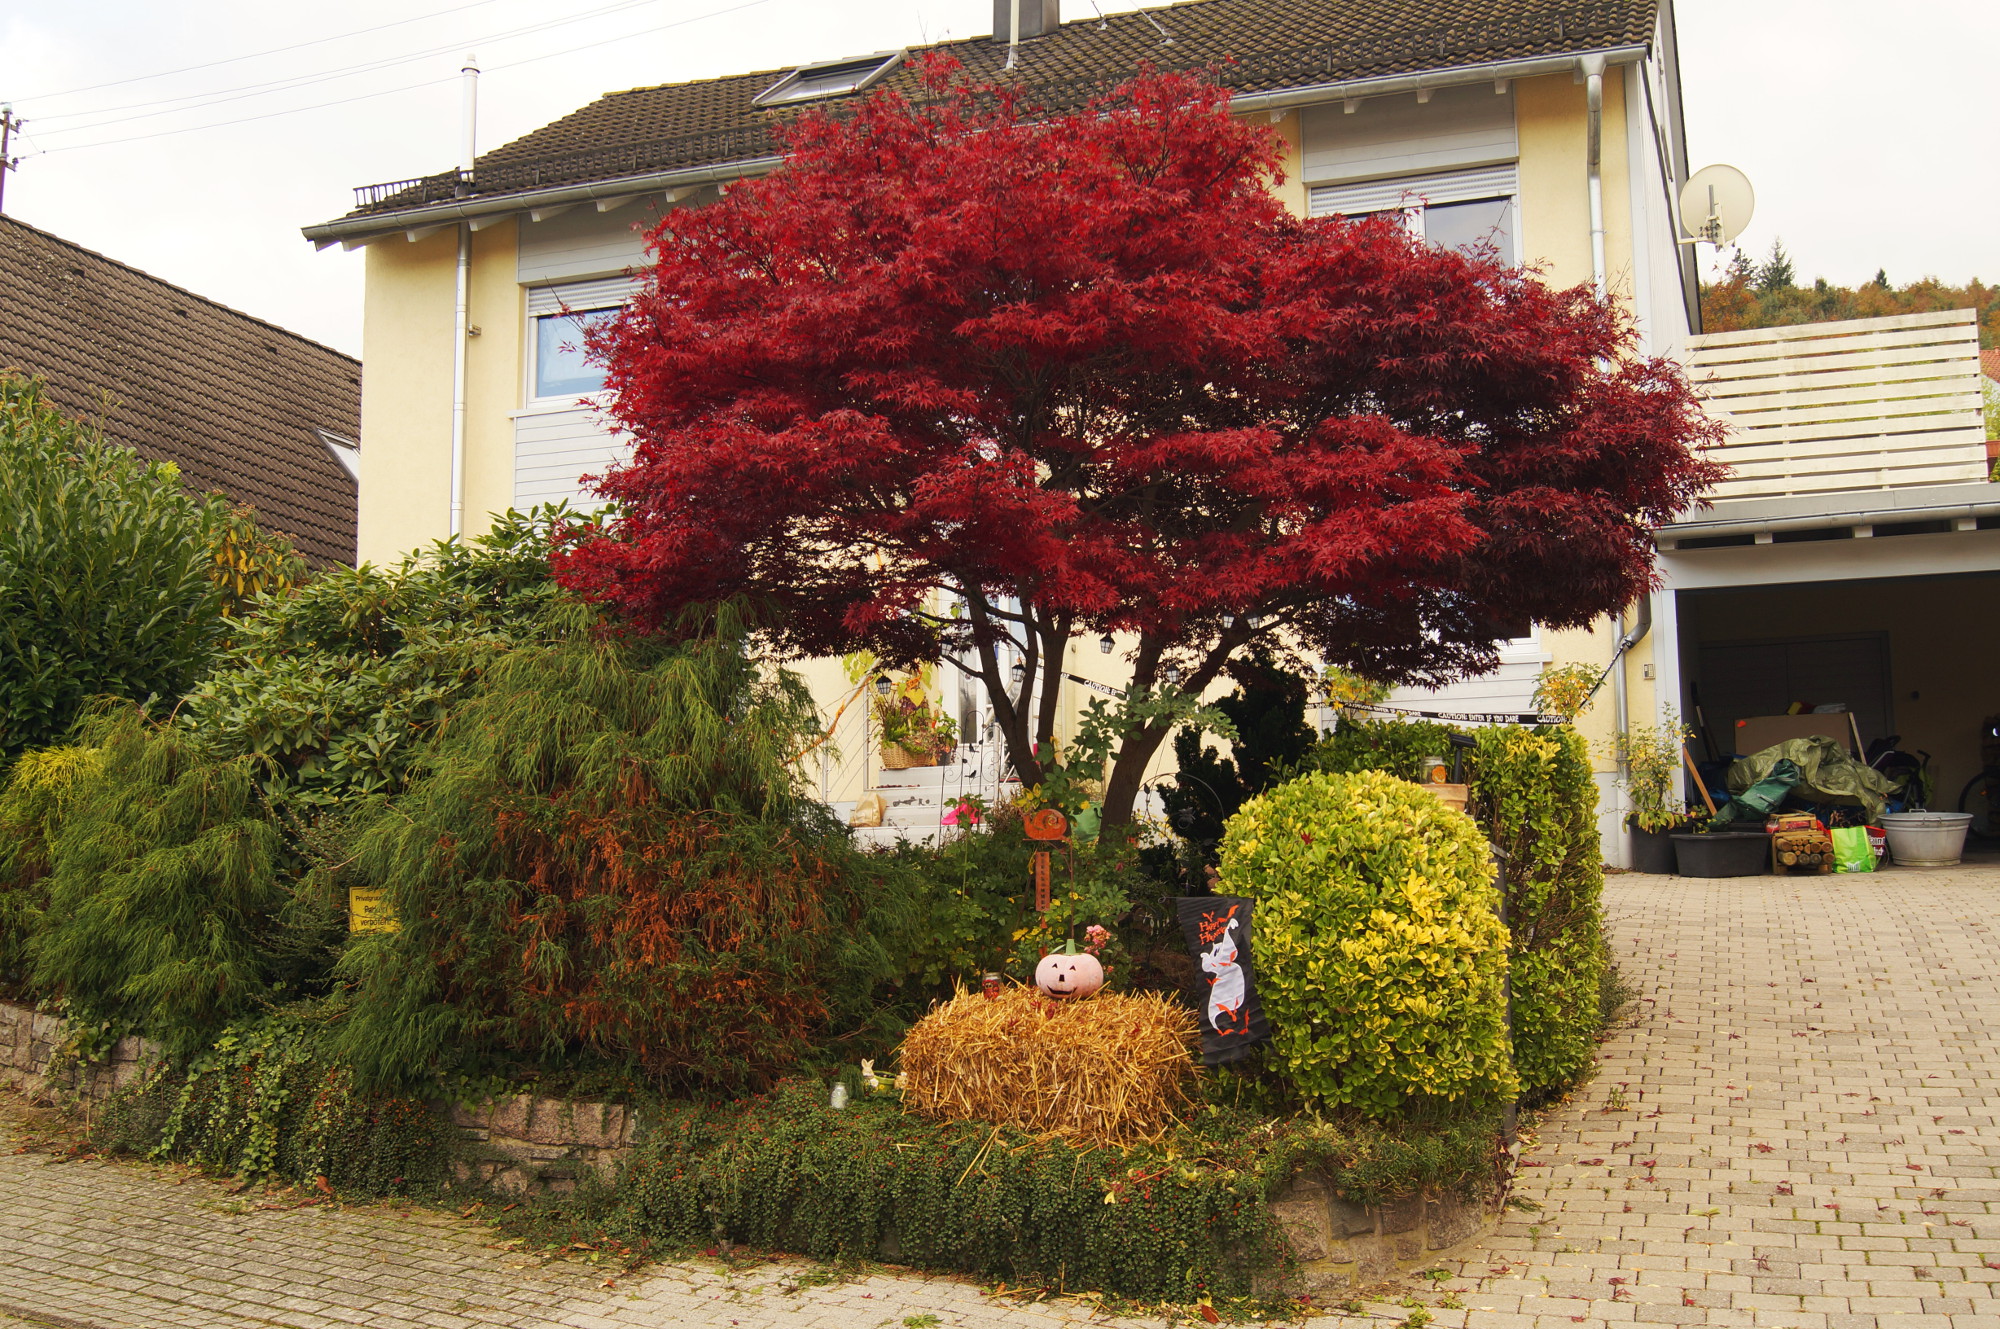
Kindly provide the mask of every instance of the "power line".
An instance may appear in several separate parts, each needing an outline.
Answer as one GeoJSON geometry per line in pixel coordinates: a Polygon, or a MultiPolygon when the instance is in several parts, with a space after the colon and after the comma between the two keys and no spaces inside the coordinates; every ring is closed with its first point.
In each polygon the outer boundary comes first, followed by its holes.
{"type": "Polygon", "coordinates": [[[549,20],[430,48],[407,55],[388,57],[310,75],[300,75],[237,88],[91,111],[38,117],[38,123],[165,105],[179,100],[190,104],[172,109],[131,116],[122,116],[46,131],[53,134],[68,134],[202,108],[308,86],[416,62],[448,53],[545,31],[653,3],[658,0],[617,0],[611,4],[556,20],[549,20]]]}
{"type": "MultiPolygon", "coordinates": [[[[156,138],[250,123],[382,97],[458,81],[455,76],[424,81],[314,104],[221,121],[86,143],[68,144],[40,150],[37,156],[145,141],[156,138]]],[[[487,67],[489,72],[535,63],[764,5],[771,0],[745,0],[739,4],[620,35],[487,67]]]]}
{"type": "Polygon", "coordinates": [[[497,2],[495,0],[473,0],[464,4],[371,27],[235,57],[230,57],[152,74],[138,75],[58,92],[39,94],[18,100],[49,100],[136,82],[148,81],[297,50],[316,45],[338,41],[444,16],[497,2]]]}

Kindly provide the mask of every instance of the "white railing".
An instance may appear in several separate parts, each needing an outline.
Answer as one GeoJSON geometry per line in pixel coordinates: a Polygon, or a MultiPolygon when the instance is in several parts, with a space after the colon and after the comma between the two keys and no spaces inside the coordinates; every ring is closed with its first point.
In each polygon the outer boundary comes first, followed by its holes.
{"type": "Polygon", "coordinates": [[[1987,477],[1979,377],[1978,327],[1974,310],[1959,310],[1700,335],[1690,339],[1686,356],[1690,377],[1703,392],[1710,410],[1730,425],[1728,440],[1708,455],[1732,467],[1732,475],[1710,494],[1720,500],[1977,482],[1987,477]]]}

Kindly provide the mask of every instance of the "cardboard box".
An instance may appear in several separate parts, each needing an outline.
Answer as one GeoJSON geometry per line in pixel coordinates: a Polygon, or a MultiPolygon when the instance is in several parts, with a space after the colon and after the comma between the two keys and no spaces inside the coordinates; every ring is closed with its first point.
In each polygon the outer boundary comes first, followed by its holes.
{"type": "Polygon", "coordinates": [[[1735,723],[1734,749],[1740,756],[1748,756],[1785,741],[1819,735],[1831,736],[1846,749],[1853,749],[1849,713],[1765,716],[1742,719],[1735,723]]]}

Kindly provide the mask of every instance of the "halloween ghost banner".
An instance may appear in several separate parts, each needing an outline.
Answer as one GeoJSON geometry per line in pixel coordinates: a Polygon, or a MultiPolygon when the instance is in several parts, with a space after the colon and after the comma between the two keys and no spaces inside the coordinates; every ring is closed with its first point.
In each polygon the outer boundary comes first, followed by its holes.
{"type": "Polygon", "coordinates": [[[1253,902],[1245,897],[1217,896],[1177,898],[1178,913],[1188,945],[1206,981],[1200,1020],[1204,1065],[1212,1067],[1232,1063],[1246,1056],[1254,1045],[1269,1038],[1269,1027],[1256,993],[1251,944],[1251,915],[1253,902]]]}

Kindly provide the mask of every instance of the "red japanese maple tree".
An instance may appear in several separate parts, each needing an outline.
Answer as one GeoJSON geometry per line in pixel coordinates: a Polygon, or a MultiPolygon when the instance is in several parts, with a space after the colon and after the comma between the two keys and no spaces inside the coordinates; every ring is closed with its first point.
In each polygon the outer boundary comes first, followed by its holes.
{"type": "MultiPolygon", "coordinates": [[[[784,169],[705,208],[671,211],[649,237],[657,261],[625,315],[594,338],[633,457],[597,483],[619,515],[579,533],[558,559],[566,583],[658,626],[691,604],[739,594],[771,608],[770,634],[783,652],[827,655],[867,647],[898,663],[960,651],[984,685],[1014,768],[1030,785],[1041,780],[1066,653],[1079,634],[1126,633],[1134,690],[1201,689],[1252,647],[1338,664],[1373,678],[1435,684],[1487,669],[1518,624],[1577,626],[1628,603],[1651,579],[1649,525],[1683,509],[1719,472],[1695,453],[1714,430],[1672,364],[1636,357],[1630,326],[1587,289],[1552,290],[1530,272],[1426,245],[1393,219],[1296,219],[1272,196],[1281,152],[1271,131],[1230,118],[1225,93],[1193,76],[1147,75],[1076,113],[1037,115],[934,74],[933,105],[879,95],[845,119],[809,115],[792,132],[784,169]],[[963,602],[958,618],[927,612],[942,591],[963,602]]],[[[1128,820],[1146,764],[1173,725],[1162,717],[1127,732],[1106,781],[1105,822],[1128,820]]]]}

